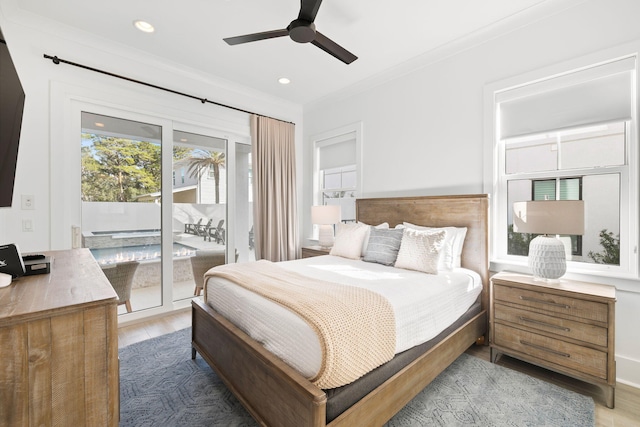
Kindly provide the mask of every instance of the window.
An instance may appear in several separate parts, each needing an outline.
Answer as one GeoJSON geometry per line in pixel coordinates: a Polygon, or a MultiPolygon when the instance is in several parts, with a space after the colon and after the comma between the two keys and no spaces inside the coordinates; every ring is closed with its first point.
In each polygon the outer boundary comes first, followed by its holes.
{"type": "Polygon", "coordinates": [[[357,182],[356,173],[356,164],[338,168],[326,169],[319,170],[321,186],[321,196],[320,205],[341,205],[341,210],[342,222],[348,222],[355,221],[355,209],[356,187],[357,182]]]}
{"type": "Polygon", "coordinates": [[[339,205],[341,209],[341,217],[343,222],[351,222],[356,220],[355,202],[360,193],[360,146],[361,124],[355,124],[314,137],[314,205],[339,205]]]}
{"type": "Polygon", "coordinates": [[[638,183],[630,177],[637,176],[637,137],[635,133],[635,108],[632,102],[635,84],[635,56],[598,65],[493,91],[491,95],[494,112],[493,162],[495,198],[493,258],[498,262],[525,263],[529,243],[536,235],[513,232],[513,202],[536,200],[585,200],[585,234],[581,236],[560,236],[566,247],[569,271],[598,273],[602,272],[637,276],[637,201],[638,183]]]}
{"type": "MultiPolygon", "coordinates": [[[[566,178],[533,180],[533,189],[531,199],[535,201],[540,200],[583,200],[581,191],[582,177],[575,178],[566,178]]],[[[572,256],[582,256],[582,235],[567,236],[570,240],[570,245],[568,248],[572,256]]]]}

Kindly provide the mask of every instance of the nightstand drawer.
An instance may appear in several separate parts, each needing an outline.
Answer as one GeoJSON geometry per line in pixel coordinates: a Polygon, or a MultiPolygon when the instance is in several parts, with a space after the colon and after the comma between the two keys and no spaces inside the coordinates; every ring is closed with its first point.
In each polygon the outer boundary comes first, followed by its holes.
{"type": "Polygon", "coordinates": [[[576,371],[602,379],[607,380],[607,353],[539,335],[534,333],[500,324],[494,324],[494,344],[545,361],[576,371]]]}
{"type": "Polygon", "coordinates": [[[552,334],[570,338],[599,346],[606,347],[608,343],[608,330],[605,328],[578,322],[571,320],[559,318],[535,312],[507,306],[500,304],[496,304],[495,316],[495,320],[504,323],[509,323],[515,325],[519,325],[521,329],[544,331],[552,334]]]}
{"type": "Polygon", "coordinates": [[[531,291],[519,288],[494,284],[493,291],[495,300],[508,302],[532,308],[579,318],[597,321],[606,324],[608,321],[608,308],[607,304],[590,301],[548,293],[531,291]]]}
{"type": "Polygon", "coordinates": [[[308,247],[303,247],[302,250],[302,258],[307,258],[319,256],[328,255],[329,254],[331,249],[329,248],[325,248],[318,246],[312,246],[308,247]]]}

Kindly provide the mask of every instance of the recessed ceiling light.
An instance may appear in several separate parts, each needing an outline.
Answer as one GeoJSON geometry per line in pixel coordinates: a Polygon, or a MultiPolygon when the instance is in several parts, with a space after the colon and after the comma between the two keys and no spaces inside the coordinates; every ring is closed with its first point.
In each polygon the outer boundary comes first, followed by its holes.
{"type": "Polygon", "coordinates": [[[187,138],[182,138],[181,137],[180,142],[187,142],[188,141],[187,138]]]}
{"type": "Polygon", "coordinates": [[[278,79],[278,82],[281,84],[286,85],[290,83],[290,81],[289,79],[285,77],[282,77],[278,79]]]}
{"type": "Polygon", "coordinates": [[[137,20],[133,23],[135,27],[141,31],[148,33],[152,33],[155,30],[153,26],[149,23],[145,21],[141,20],[137,20]]]}
{"type": "Polygon", "coordinates": [[[95,124],[94,122],[95,126],[99,127],[103,127],[105,126],[104,124],[99,122],[95,122],[95,124]]]}

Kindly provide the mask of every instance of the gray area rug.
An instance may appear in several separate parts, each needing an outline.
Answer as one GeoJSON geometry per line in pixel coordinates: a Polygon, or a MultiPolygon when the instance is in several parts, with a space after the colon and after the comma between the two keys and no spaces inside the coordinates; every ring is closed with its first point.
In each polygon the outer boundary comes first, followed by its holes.
{"type": "MultiPolygon", "coordinates": [[[[389,427],[410,426],[594,426],[594,404],[592,399],[509,369],[463,354],[392,419],[387,423],[389,427]]],[[[120,350],[121,426],[256,426],[255,422],[203,359],[199,355],[194,362],[191,358],[191,328],[131,345],[120,350]]]]}

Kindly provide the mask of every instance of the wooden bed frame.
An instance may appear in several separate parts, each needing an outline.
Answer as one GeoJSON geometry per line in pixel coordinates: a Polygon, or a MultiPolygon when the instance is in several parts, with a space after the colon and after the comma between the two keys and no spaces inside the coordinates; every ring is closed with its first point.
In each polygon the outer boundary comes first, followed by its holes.
{"type": "MultiPolygon", "coordinates": [[[[488,281],[488,217],[489,199],[487,195],[445,196],[362,199],[356,201],[357,220],[370,224],[378,224],[386,221],[392,227],[404,221],[427,226],[459,226],[468,228],[462,255],[462,266],[480,273],[483,281],[482,311],[439,343],[375,389],[331,422],[330,427],[361,425],[375,426],[384,424],[480,337],[487,333],[489,300],[488,281]]],[[[313,384],[197,298],[192,303],[192,357],[198,352],[217,373],[223,381],[261,426],[315,427],[326,426],[326,396],[324,391],[313,384]]]]}

